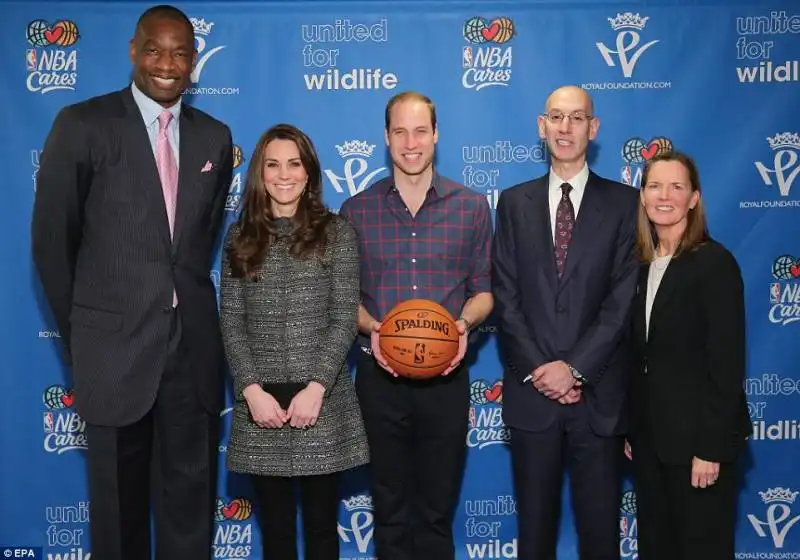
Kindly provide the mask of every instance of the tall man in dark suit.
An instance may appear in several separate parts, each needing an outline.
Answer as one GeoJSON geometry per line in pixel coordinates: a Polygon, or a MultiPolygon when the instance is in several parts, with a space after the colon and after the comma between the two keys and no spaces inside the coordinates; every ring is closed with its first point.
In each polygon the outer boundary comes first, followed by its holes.
{"type": "Polygon", "coordinates": [[[626,420],[623,412],[629,372],[627,346],[629,313],[635,289],[637,268],[633,253],[638,192],[627,186],[601,178],[589,170],[586,160],[587,144],[596,137],[599,125],[590,96],[578,87],[562,87],[549,95],[544,115],[538,117],[539,135],[546,140],[552,161],[549,174],[506,190],[499,198],[492,255],[493,288],[500,325],[500,338],[505,364],[504,389],[504,422],[510,427],[512,463],[519,514],[519,559],[524,560],[552,560],[555,556],[562,476],[565,464],[569,471],[581,560],[615,560],[619,558],[620,461],[626,420]]]}
{"type": "Polygon", "coordinates": [[[219,411],[223,396],[222,373],[223,356],[214,287],[208,275],[232,172],[232,145],[229,127],[180,101],[196,57],[192,25],[182,12],[167,5],[146,10],[139,20],[129,49],[135,75],[131,87],[64,108],[57,116],[43,150],[32,221],[33,258],[62,337],[65,355],[74,375],[76,409],[86,422],[92,550],[96,558],[142,560],[150,557],[150,493],[155,497],[156,545],[158,558],[209,558],[215,498],[219,411]]]}

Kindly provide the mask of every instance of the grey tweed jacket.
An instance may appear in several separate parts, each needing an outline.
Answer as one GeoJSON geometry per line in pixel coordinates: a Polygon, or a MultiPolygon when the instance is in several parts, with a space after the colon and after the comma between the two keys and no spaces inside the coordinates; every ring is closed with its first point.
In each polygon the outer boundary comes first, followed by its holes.
{"type": "Polygon", "coordinates": [[[352,379],[347,369],[346,358],[357,332],[357,313],[359,302],[359,258],[356,232],[342,217],[334,216],[329,225],[329,240],[323,257],[300,258],[289,254],[291,223],[289,219],[278,220],[281,236],[265,257],[256,282],[232,277],[227,248],[239,229],[234,223],[226,239],[220,290],[221,326],[225,349],[234,383],[235,399],[232,427],[228,445],[227,467],[234,472],[281,476],[299,476],[338,472],[367,463],[369,458],[363,423],[352,379]],[[286,426],[278,429],[261,428],[251,422],[248,406],[242,395],[243,389],[252,383],[311,381],[321,382],[326,391],[317,424],[305,431],[286,426]]]}

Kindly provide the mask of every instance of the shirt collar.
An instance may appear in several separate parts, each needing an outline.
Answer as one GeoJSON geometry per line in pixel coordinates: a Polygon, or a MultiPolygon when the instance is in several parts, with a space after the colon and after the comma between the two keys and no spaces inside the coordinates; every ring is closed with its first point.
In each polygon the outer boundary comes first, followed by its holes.
{"type": "Polygon", "coordinates": [[[131,89],[133,97],[141,113],[147,129],[156,121],[161,113],[165,110],[171,111],[173,118],[173,122],[177,122],[180,114],[182,103],[182,99],[179,98],[178,102],[171,107],[166,109],[147,96],[136,86],[135,82],[132,82],[131,89]]]}
{"type": "MultiPolygon", "coordinates": [[[[448,184],[436,170],[434,170],[431,184],[429,190],[433,190],[436,197],[439,198],[443,197],[453,191],[453,187],[448,184]]],[[[386,194],[395,191],[394,182],[390,175],[387,181],[386,186],[386,194]]]]}
{"type": "Polygon", "coordinates": [[[550,191],[558,191],[559,196],[561,193],[561,185],[564,183],[569,183],[577,194],[582,194],[585,189],[589,176],[589,171],[588,164],[585,162],[583,168],[571,179],[567,181],[559,177],[551,166],[549,173],[549,187],[550,191]]]}

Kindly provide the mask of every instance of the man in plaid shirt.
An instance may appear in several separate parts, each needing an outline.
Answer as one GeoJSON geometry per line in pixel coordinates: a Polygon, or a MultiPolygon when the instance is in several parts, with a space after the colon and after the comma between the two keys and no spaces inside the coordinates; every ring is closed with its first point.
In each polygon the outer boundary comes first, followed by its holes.
{"type": "Polygon", "coordinates": [[[491,216],[486,198],[438,174],[433,167],[434,149],[438,140],[435,107],[427,96],[407,91],[392,98],[385,109],[385,137],[393,163],[392,174],[345,202],[339,213],[349,219],[359,233],[361,256],[361,303],[358,320],[363,352],[359,359],[356,384],[370,446],[377,557],[389,560],[443,560],[455,558],[452,525],[466,457],[465,443],[469,402],[469,373],[463,361],[470,330],[487,318],[493,307],[490,279],[491,216]],[[446,373],[432,380],[411,380],[396,375],[381,356],[378,343],[381,318],[397,304],[408,299],[430,299],[444,306],[457,320],[460,337],[459,352],[446,373]]]}

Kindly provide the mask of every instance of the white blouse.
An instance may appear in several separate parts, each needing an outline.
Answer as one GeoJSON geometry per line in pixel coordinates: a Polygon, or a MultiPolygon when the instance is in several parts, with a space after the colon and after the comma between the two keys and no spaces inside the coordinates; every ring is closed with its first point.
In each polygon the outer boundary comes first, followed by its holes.
{"type": "Polygon", "coordinates": [[[647,284],[646,303],[646,336],[649,335],[649,328],[650,318],[653,302],[660,284],[671,259],[671,255],[660,257],[656,257],[650,264],[647,284]]]}

